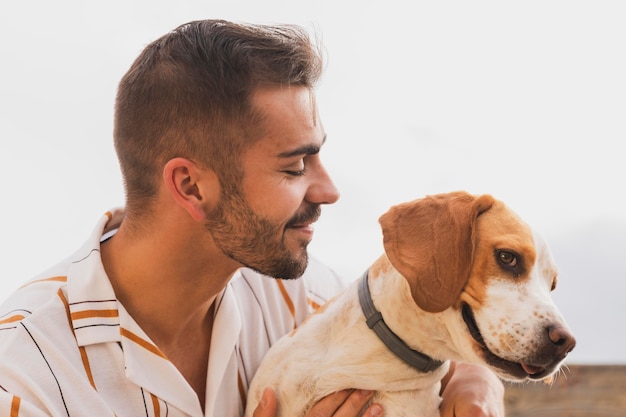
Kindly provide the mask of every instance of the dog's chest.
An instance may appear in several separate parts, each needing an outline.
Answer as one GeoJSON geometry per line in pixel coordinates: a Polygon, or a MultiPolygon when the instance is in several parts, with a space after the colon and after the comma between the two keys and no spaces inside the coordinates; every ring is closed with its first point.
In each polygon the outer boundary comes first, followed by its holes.
{"type": "Polygon", "coordinates": [[[447,370],[447,364],[433,372],[423,373],[409,366],[393,354],[367,326],[358,299],[358,287],[356,282],[324,306],[321,311],[313,315],[299,328],[275,344],[266,357],[254,380],[251,391],[259,391],[268,386],[275,386],[280,399],[280,415],[285,417],[299,415],[318,400],[331,393],[348,388],[364,389],[378,391],[376,401],[386,404],[386,416],[433,416],[439,405],[439,382],[447,370]]]}

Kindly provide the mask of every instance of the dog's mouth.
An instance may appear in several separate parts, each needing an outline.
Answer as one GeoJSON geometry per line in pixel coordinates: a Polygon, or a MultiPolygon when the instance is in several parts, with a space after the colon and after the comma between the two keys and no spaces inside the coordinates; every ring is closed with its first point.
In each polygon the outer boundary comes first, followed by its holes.
{"type": "Polygon", "coordinates": [[[523,380],[528,379],[539,380],[544,378],[551,373],[551,367],[546,367],[538,366],[522,363],[512,362],[494,354],[487,346],[475,320],[473,312],[471,308],[467,303],[462,304],[462,317],[473,339],[480,345],[485,361],[490,365],[500,369],[514,379],[523,380]]]}

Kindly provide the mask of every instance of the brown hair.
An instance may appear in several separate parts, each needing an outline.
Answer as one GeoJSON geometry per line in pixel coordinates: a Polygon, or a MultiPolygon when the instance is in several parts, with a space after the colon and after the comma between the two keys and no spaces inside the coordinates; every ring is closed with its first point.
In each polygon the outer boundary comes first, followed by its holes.
{"type": "Polygon", "coordinates": [[[162,169],[166,162],[175,157],[184,157],[211,168],[216,172],[224,188],[236,187],[241,173],[238,167],[238,159],[243,149],[261,134],[260,115],[251,108],[249,99],[254,89],[264,84],[305,86],[312,88],[320,77],[322,69],[322,60],[320,52],[303,29],[292,25],[267,26],[235,23],[218,20],[193,21],[182,25],[148,45],[137,58],[119,83],[115,111],[114,141],[124,179],[128,211],[144,206],[156,193],[162,169]]]}

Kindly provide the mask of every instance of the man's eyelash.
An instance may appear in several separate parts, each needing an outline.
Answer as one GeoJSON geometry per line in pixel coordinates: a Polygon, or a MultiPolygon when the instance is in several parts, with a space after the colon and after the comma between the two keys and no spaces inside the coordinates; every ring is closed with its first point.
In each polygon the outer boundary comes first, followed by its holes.
{"type": "Polygon", "coordinates": [[[304,168],[304,169],[296,171],[287,171],[289,170],[283,171],[288,175],[296,177],[305,175],[306,171],[306,168],[304,168]]]}

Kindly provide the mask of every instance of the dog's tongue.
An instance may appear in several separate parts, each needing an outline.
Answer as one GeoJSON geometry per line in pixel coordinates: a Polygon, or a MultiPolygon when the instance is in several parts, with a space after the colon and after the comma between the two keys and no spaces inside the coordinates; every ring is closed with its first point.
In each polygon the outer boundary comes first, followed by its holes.
{"type": "Polygon", "coordinates": [[[523,363],[521,363],[521,365],[523,369],[527,374],[532,375],[536,374],[544,370],[544,368],[536,366],[530,365],[523,363]]]}

